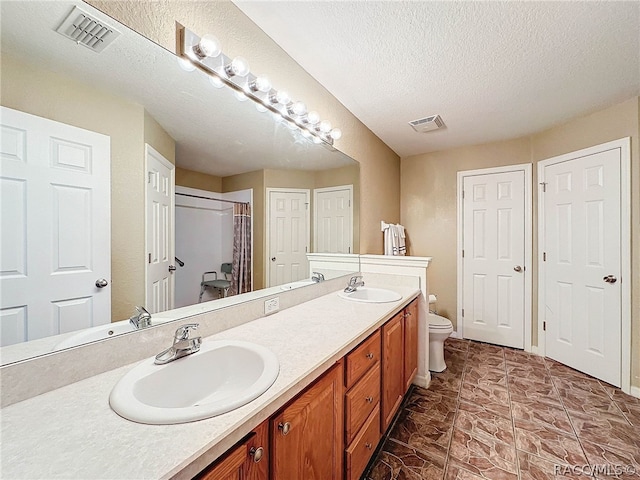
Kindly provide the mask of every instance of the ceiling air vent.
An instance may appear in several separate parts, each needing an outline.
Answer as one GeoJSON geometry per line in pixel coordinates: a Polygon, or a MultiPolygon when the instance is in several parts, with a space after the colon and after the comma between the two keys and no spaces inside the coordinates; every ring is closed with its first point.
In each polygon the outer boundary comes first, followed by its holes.
{"type": "Polygon", "coordinates": [[[443,128],[446,127],[439,114],[411,121],[410,120],[409,125],[417,132],[421,133],[443,128]]]}
{"type": "Polygon", "coordinates": [[[97,19],[92,17],[78,7],[74,7],[71,12],[56,31],[77,43],[83,45],[96,52],[101,52],[121,34],[112,27],[97,19]]]}

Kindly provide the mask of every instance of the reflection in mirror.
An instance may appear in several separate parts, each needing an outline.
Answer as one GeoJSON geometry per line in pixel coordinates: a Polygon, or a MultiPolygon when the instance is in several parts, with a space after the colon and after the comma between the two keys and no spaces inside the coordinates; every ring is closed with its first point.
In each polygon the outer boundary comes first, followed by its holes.
{"type": "Polygon", "coordinates": [[[128,320],[142,304],[152,312],[154,322],[169,321],[282,290],[279,285],[302,286],[312,283],[306,256],[309,252],[358,252],[359,164],[342,153],[313,143],[268,113],[260,113],[251,102],[239,102],[230,90],[213,88],[204,72],[182,70],[176,56],[82,2],[32,2],[1,2],[2,142],[1,167],[2,223],[0,353],[3,364],[48,352],[70,337],[73,345],[132,330],[128,320]],[[100,53],[55,32],[76,6],[120,34],[100,53]],[[222,282],[233,279],[231,288],[222,282]]]}

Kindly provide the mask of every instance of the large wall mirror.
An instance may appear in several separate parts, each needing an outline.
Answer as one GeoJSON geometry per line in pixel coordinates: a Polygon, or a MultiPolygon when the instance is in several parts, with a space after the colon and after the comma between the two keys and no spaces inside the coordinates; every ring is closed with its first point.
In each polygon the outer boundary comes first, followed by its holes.
{"type": "Polygon", "coordinates": [[[358,253],[359,164],[335,149],[313,143],[292,125],[277,121],[270,112],[260,112],[252,101],[242,101],[229,88],[215,88],[205,73],[185,68],[176,56],[81,1],[1,2],[1,90],[2,119],[1,183],[2,207],[0,355],[3,364],[51,351],[72,335],[75,343],[103,338],[105,333],[77,335],[106,324],[107,336],[132,331],[128,321],[138,305],[146,305],[158,321],[179,318],[194,303],[202,312],[275,291],[311,284],[306,252],[358,253]],[[102,51],[95,51],[55,31],[76,7],[119,31],[118,37],[102,51]],[[246,293],[238,295],[210,283],[228,278],[223,264],[232,263],[239,247],[249,267],[246,293]],[[341,218],[336,229],[331,214],[339,204],[341,218]],[[241,234],[245,245],[236,245],[241,234]]]}

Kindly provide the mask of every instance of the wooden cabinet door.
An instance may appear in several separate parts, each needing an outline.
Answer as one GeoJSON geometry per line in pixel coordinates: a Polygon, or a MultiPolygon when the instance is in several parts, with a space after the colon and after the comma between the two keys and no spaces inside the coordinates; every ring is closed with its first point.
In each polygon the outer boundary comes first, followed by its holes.
{"type": "Polygon", "coordinates": [[[417,374],[418,364],[418,300],[414,300],[411,304],[406,307],[404,321],[404,372],[405,392],[407,391],[417,374]]]}
{"type": "Polygon", "coordinates": [[[269,421],[267,419],[254,430],[254,434],[247,442],[248,453],[249,457],[246,461],[246,480],[269,480],[269,421]]]}
{"type": "Polygon", "coordinates": [[[271,471],[273,480],[290,480],[294,479],[315,480],[340,480],[343,474],[343,367],[341,362],[321,377],[321,379],[303,392],[300,396],[271,419],[271,471]]]}
{"type": "Polygon", "coordinates": [[[400,312],[382,327],[382,358],[383,362],[382,369],[382,425],[381,431],[386,431],[389,425],[400,405],[405,391],[404,370],[404,312],[400,312]]]}
{"type": "Polygon", "coordinates": [[[245,444],[241,444],[228,453],[221,459],[196,477],[199,480],[244,480],[245,463],[248,455],[248,446],[245,444]]]}

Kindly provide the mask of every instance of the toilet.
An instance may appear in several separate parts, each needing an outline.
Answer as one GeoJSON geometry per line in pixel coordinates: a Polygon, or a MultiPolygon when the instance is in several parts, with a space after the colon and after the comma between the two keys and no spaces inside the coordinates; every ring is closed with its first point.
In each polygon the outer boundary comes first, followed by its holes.
{"type": "Polygon", "coordinates": [[[450,336],[453,331],[452,323],[446,318],[436,314],[435,305],[437,298],[435,295],[429,295],[429,371],[442,372],[447,368],[444,358],[444,341],[450,336]]]}

